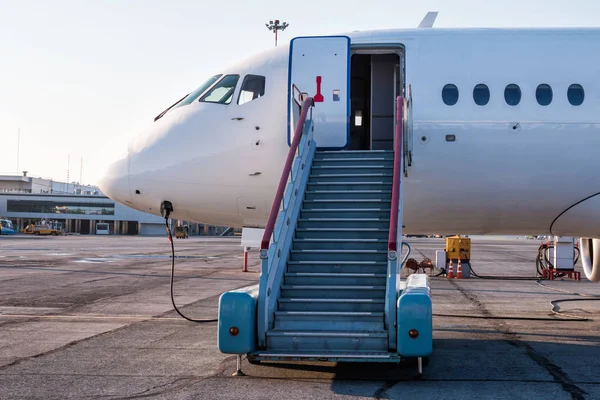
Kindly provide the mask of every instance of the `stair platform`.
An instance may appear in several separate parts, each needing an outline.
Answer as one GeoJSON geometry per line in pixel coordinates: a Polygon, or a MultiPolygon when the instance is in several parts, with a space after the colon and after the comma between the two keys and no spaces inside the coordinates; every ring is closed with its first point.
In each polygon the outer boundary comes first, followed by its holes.
{"type": "Polygon", "coordinates": [[[288,351],[284,352],[270,351],[264,351],[247,354],[250,361],[310,361],[333,362],[359,362],[363,363],[372,362],[380,362],[399,363],[402,361],[402,357],[386,351],[354,351],[350,352],[338,351],[288,351]]]}

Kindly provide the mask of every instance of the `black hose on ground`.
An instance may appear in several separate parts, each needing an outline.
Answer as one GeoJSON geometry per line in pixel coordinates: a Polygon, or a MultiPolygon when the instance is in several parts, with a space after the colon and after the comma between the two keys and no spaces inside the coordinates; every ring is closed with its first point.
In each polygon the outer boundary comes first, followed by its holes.
{"type": "Polygon", "coordinates": [[[540,278],[534,277],[520,277],[492,276],[481,276],[477,274],[474,270],[466,253],[466,251],[462,250],[461,249],[461,253],[463,253],[467,262],[469,266],[470,272],[476,277],[480,279],[501,280],[529,281],[533,280],[537,280],[540,278]]]}
{"type": "Polygon", "coordinates": [[[174,296],[174,278],[175,258],[174,245],[171,231],[168,220],[168,213],[165,219],[165,223],[169,241],[171,246],[171,263],[170,286],[170,296],[173,307],[178,314],[183,318],[189,321],[197,323],[201,323],[218,322],[218,319],[195,319],[185,316],[178,308],[175,303],[174,296]]]}
{"type": "MultiPolygon", "coordinates": [[[[533,280],[537,284],[548,289],[568,294],[580,296],[585,298],[578,298],[560,299],[549,301],[552,307],[551,312],[561,318],[526,317],[473,315],[443,314],[434,313],[433,316],[441,317],[454,318],[482,319],[503,320],[545,321],[557,321],[580,322],[590,321],[589,318],[566,314],[560,311],[559,303],[563,302],[586,301],[600,301],[600,295],[595,295],[565,291],[563,290],[550,287],[541,283],[539,277],[534,278],[524,277],[486,276],[479,276],[473,269],[465,250],[460,252],[465,256],[465,258],[473,275],[480,279],[505,280],[518,280],[529,281],[533,280]]],[[[543,266],[549,265],[553,266],[548,258],[547,249],[550,245],[546,245],[542,244],[538,250],[538,258],[536,261],[536,266],[540,265],[540,260],[549,263],[543,266]]],[[[575,247],[577,252],[574,263],[578,261],[580,254],[579,248],[575,247]]],[[[444,268],[437,276],[441,275],[446,272],[444,268]]],[[[538,273],[541,271],[538,266],[538,273]]]]}

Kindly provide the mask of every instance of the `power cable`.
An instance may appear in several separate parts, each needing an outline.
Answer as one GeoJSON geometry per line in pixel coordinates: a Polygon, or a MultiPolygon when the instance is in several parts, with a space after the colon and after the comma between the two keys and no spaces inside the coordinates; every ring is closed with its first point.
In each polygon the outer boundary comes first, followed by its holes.
{"type": "MultiPolygon", "coordinates": [[[[473,269],[465,250],[459,250],[465,257],[471,271],[475,277],[482,279],[509,280],[521,280],[528,281],[535,280],[535,283],[548,289],[573,295],[580,296],[586,298],[559,299],[550,301],[552,307],[551,312],[556,315],[564,318],[519,317],[505,316],[478,316],[447,314],[433,314],[431,315],[441,317],[460,318],[487,319],[510,320],[543,321],[558,321],[581,322],[590,321],[589,318],[572,315],[561,312],[558,304],[562,302],[585,301],[596,301],[600,300],[600,295],[595,295],[583,293],[570,292],[550,287],[541,283],[539,278],[517,277],[487,276],[479,276],[473,269]]],[[[538,255],[542,254],[542,250],[546,249],[545,253],[547,253],[547,248],[552,245],[541,245],[538,251],[538,255]]],[[[575,258],[574,263],[578,261],[580,255],[578,247],[575,247],[577,254],[575,258]]],[[[546,254],[545,259],[552,266],[546,254]]]]}
{"type": "Polygon", "coordinates": [[[172,207],[169,202],[168,207],[163,207],[164,201],[161,205],[161,211],[163,214],[165,219],[165,223],[169,241],[171,246],[171,262],[170,285],[170,296],[173,307],[176,312],[183,318],[189,321],[197,323],[203,323],[218,322],[218,318],[216,319],[195,319],[188,317],[181,312],[178,308],[175,302],[174,297],[174,285],[175,263],[175,258],[174,245],[171,230],[169,224],[169,217],[172,207]],[[168,208],[170,205],[171,209],[168,208]]]}
{"type": "Polygon", "coordinates": [[[481,276],[476,273],[473,268],[465,250],[461,249],[460,252],[464,255],[468,265],[471,273],[476,277],[480,279],[501,280],[525,281],[538,280],[540,278],[534,277],[522,277],[500,276],[481,276]]]}
{"type": "Polygon", "coordinates": [[[558,303],[564,302],[587,301],[600,301],[600,295],[573,292],[551,287],[542,283],[538,280],[536,282],[538,285],[547,289],[571,295],[579,296],[581,298],[573,298],[553,300],[549,303],[553,306],[551,312],[558,315],[567,316],[565,317],[581,320],[589,320],[588,318],[575,316],[567,314],[561,312],[558,303]]]}
{"type": "MultiPolygon", "coordinates": [[[[571,322],[575,320],[576,321],[589,321],[585,318],[575,317],[578,319],[564,318],[552,318],[530,317],[525,317],[503,316],[483,316],[467,315],[445,314],[435,314],[434,312],[433,316],[455,318],[461,318],[480,319],[503,320],[514,320],[537,321],[567,321],[571,322]]],[[[564,314],[556,313],[562,315],[564,314]]]]}

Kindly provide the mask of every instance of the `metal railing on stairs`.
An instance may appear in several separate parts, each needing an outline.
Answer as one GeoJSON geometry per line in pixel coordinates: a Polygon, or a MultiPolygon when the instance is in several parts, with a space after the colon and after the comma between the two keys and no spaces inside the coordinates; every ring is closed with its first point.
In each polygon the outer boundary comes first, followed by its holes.
{"type": "Polygon", "coordinates": [[[393,181],[388,242],[388,266],[386,284],[385,315],[385,322],[389,337],[389,348],[396,348],[397,310],[396,304],[399,287],[402,264],[399,260],[402,252],[402,217],[403,195],[404,161],[404,139],[403,134],[404,122],[405,102],[403,96],[398,96],[396,100],[396,117],[395,126],[394,149],[393,181]]]}
{"type": "Polygon", "coordinates": [[[403,130],[402,134],[403,138],[404,170],[404,177],[408,177],[408,170],[412,163],[413,136],[412,115],[412,104],[411,85],[408,85],[407,92],[407,97],[403,99],[404,106],[403,115],[404,120],[403,125],[403,130]]]}
{"type": "Polygon", "coordinates": [[[261,274],[259,282],[259,290],[257,316],[258,347],[266,347],[266,332],[272,327],[274,314],[280,293],[280,289],[294,235],[295,228],[309,175],[316,148],[313,135],[312,120],[312,108],[314,104],[312,97],[306,97],[302,103],[300,116],[298,120],[293,138],[279,183],[262,239],[260,252],[261,262],[261,274]]]}

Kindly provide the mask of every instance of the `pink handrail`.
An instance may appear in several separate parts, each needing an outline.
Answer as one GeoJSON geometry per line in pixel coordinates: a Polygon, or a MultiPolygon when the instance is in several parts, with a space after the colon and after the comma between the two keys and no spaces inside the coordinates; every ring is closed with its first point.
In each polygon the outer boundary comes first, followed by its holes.
{"type": "Polygon", "coordinates": [[[396,104],[396,125],[395,134],[394,157],[393,178],[392,195],[388,244],[388,251],[397,251],[398,218],[400,195],[399,190],[402,177],[401,165],[403,137],[403,123],[404,101],[403,96],[398,96],[396,104]]]}
{"type": "Polygon", "coordinates": [[[271,236],[272,236],[280,206],[283,198],[288,179],[292,166],[303,132],[305,122],[309,111],[313,104],[313,97],[308,97],[303,101],[301,114],[295,130],[294,137],[290,147],[274,200],[265,229],[261,243],[261,250],[268,250],[271,236]]]}

